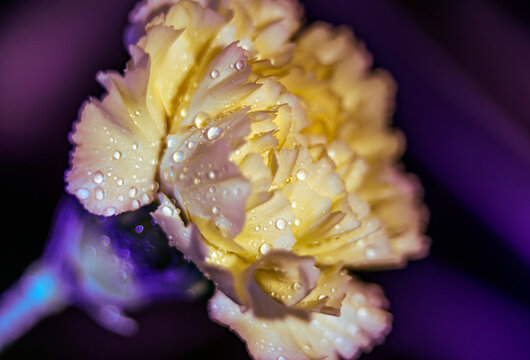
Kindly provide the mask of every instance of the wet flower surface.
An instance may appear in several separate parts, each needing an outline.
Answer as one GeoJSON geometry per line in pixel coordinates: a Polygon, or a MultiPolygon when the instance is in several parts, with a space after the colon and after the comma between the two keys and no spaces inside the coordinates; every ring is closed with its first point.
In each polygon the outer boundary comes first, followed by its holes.
{"type": "Polygon", "coordinates": [[[352,358],[381,341],[390,329],[391,317],[386,310],[387,302],[378,286],[364,284],[349,274],[348,270],[403,266],[408,259],[424,256],[429,246],[422,233],[426,218],[417,181],[395,164],[404,146],[401,133],[389,127],[395,87],[388,73],[371,69],[371,58],[349,30],[318,23],[300,31],[302,10],[295,1],[153,1],[142,1],[131,14],[129,33],[131,59],[123,75],[115,72],[99,73],[98,80],[108,92],[100,99],[90,99],[84,105],[71,137],[74,147],[66,177],[67,191],[77,196],[87,210],[97,215],[112,216],[158,202],[158,208],[151,214],[169,238],[169,244],[177,248],[218,286],[208,308],[211,318],[235,330],[246,343],[252,356],[259,359],[352,358]]]}

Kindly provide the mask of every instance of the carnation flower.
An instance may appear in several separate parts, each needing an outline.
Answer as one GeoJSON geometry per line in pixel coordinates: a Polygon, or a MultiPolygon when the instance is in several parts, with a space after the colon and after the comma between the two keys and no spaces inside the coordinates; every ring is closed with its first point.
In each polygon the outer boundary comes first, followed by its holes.
{"type": "Polygon", "coordinates": [[[389,127],[395,85],[387,73],[371,70],[370,57],[349,30],[319,24],[300,30],[302,12],[297,2],[289,0],[233,0],[211,1],[148,0],[139,4],[131,14],[128,35],[131,58],[123,75],[110,71],[96,76],[107,92],[101,99],[89,99],[83,107],[71,137],[74,146],[70,170],[66,172],[67,191],[75,195],[89,212],[110,217],[157,201],[159,205],[152,215],[167,235],[170,242],[214,282],[218,289],[208,305],[211,318],[237,332],[255,359],[288,359],[351,358],[379,343],[390,330],[391,316],[386,310],[387,302],[377,285],[365,285],[347,270],[403,266],[408,259],[424,256],[429,246],[423,234],[426,213],[419,199],[421,192],[416,180],[403,172],[396,162],[403,147],[403,135],[389,127]]]}

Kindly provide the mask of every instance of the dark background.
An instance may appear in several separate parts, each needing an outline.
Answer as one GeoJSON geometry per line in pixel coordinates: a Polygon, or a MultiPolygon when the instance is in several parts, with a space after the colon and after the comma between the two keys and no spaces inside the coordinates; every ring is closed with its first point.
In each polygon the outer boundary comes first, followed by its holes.
{"type": "MultiPolygon", "coordinates": [[[[381,284],[391,302],[395,328],[383,346],[377,347],[363,359],[529,359],[527,344],[530,339],[530,51],[530,11],[526,1],[490,1],[304,0],[307,19],[350,25],[374,55],[375,65],[390,70],[399,85],[395,123],[406,132],[409,146],[404,161],[408,170],[419,175],[425,188],[425,200],[431,213],[428,235],[434,240],[430,258],[412,263],[404,270],[362,274],[361,278],[381,284]]],[[[134,1],[76,0],[4,2],[0,7],[0,155],[4,231],[0,257],[0,291],[7,289],[42,252],[56,204],[64,191],[63,177],[69,149],[67,134],[85,97],[102,93],[93,76],[101,69],[122,69],[128,57],[122,45],[122,33],[134,1]]],[[[99,327],[81,311],[72,308],[46,319],[3,353],[0,358],[101,359],[199,359],[206,358],[247,359],[245,348],[235,335],[207,319],[206,299],[193,303],[161,303],[133,315],[140,323],[140,333],[132,338],[119,337],[99,327]]]]}

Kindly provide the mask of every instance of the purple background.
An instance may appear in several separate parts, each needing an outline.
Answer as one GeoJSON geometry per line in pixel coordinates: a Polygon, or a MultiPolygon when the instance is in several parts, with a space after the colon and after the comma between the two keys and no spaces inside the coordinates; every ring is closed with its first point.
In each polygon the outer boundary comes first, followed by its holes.
{"type": "MultiPolygon", "coordinates": [[[[304,0],[308,19],[351,25],[373,54],[377,65],[390,70],[399,84],[395,122],[407,134],[408,146],[405,162],[409,170],[421,175],[431,216],[428,234],[434,239],[430,258],[411,264],[405,270],[360,274],[364,279],[382,284],[395,313],[394,329],[385,343],[363,359],[529,359],[530,317],[530,14],[524,1],[481,1],[304,0]]],[[[0,291],[9,287],[42,252],[54,208],[64,189],[63,176],[69,149],[67,135],[81,103],[88,96],[102,93],[93,76],[100,69],[122,69],[127,59],[121,39],[128,13],[135,1],[76,0],[13,1],[0,6],[0,135],[1,187],[4,206],[0,291]]],[[[71,309],[45,320],[6,351],[0,358],[103,359],[107,358],[152,359],[248,358],[243,345],[232,333],[208,320],[205,299],[192,304],[167,303],[154,305],[134,315],[141,327],[137,337],[123,338],[103,330],[79,310],[71,309]]]]}

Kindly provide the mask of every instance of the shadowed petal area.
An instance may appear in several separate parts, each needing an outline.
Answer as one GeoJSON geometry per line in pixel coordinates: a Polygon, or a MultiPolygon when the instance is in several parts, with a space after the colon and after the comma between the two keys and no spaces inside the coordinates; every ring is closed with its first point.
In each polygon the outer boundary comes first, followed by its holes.
{"type": "Polygon", "coordinates": [[[283,318],[278,319],[262,318],[255,316],[251,310],[245,311],[222,293],[218,291],[210,301],[209,306],[210,317],[214,320],[228,326],[247,342],[247,348],[254,358],[262,360],[270,360],[287,359],[291,360],[329,358],[327,359],[351,358],[357,355],[362,351],[369,351],[373,345],[381,341],[390,330],[391,316],[385,311],[386,301],[380,289],[376,286],[363,284],[351,278],[347,286],[347,294],[342,303],[340,316],[336,316],[319,313],[306,313],[286,308],[283,318]]]}

